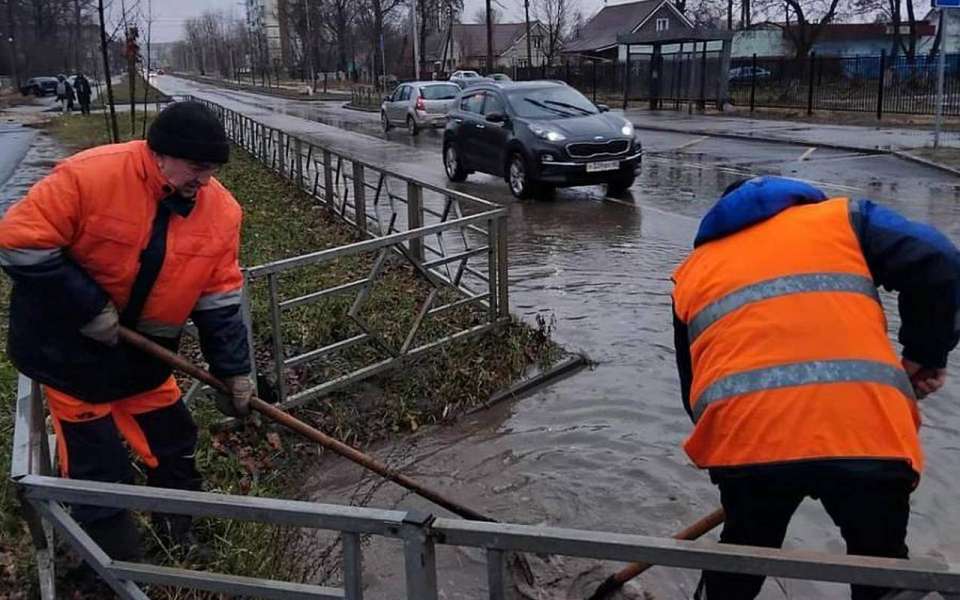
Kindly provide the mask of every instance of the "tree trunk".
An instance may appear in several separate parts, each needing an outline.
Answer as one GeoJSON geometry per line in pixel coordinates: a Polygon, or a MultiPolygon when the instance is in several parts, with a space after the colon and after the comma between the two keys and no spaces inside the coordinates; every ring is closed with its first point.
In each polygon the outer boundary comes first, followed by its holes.
{"type": "Polygon", "coordinates": [[[98,0],[98,8],[100,27],[101,53],[104,65],[104,76],[107,92],[110,115],[111,131],[112,142],[119,143],[119,133],[114,101],[112,86],[105,25],[103,0],[98,0]]]}
{"type": "Polygon", "coordinates": [[[908,45],[906,51],[908,61],[911,65],[915,62],[917,41],[917,23],[914,9],[913,0],[906,0],[907,11],[909,30],[908,45]]]}

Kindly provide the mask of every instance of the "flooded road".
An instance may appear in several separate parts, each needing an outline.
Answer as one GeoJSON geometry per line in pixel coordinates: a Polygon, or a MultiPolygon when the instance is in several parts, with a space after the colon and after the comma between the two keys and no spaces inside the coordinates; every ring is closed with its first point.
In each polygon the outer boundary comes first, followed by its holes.
{"type": "MultiPolygon", "coordinates": [[[[731,181],[754,174],[782,174],[815,182],[830,194],[872,198],[943,229],[955,242],[960,242],[960,189],[956,178],[893,158],[824,149],[651,132],[643,134],[647,154],[641,175],[627,197],[609,200],[600,187],[563,190],[551,201],[514,202],[502,181],[480,174],[452,187],[503,204],[509,208],[511,311],[529,321],[539,314],[556,319],[555,338],[570,349],[585,352],[597,365],[518,402],[374,450],[376,454],[412,476],[487,514],[514,522],[667,536],[717,506],[718,494],[704,473],[693,468],[679,446],[692,427],[682,407],[674,363],[669,276],[689,250],[698,220],[731,181]]],[[[191,92],[270,124],[444,186],[437,132],[425,132],[412,141],[404,132],[381,133],[376,115],[349,111],[328,103],[291,101],[217,89],[161,76],[157,85],[167,93],[191,92]]],[[[960,370],[955,359],[946,388],[922,404],[928,469],[913,499],[909,541],[914,555],[940,555],[960,562],[960,505],[953,483],[960,475],[960,370]]],[[[441,511],[391,485],[380,485],[349,463],[329,459],[309,478],[306,495],[315,500],[441,511]]],[[[482,556],[444,548],[437,559],[444,598],[482,598],[485,584],[482,556]]],[[[788,531],[785,547],[843,552],[843,543],[821,506],[808,500],[801,506],[788,531]]],[[[394,598],[403,573],[397,546],[377,541],[365,550],[368,598],[394,598]]],[[[657,598],[690,598],[697,573],[654,568],[639,583],[657,598]]],[[[843,598],[846,587],[787,580],[770,581],[764,586],[763,598],[843,598]]],[[[886,297],[892,337],[899,323],[886,297]]]]}

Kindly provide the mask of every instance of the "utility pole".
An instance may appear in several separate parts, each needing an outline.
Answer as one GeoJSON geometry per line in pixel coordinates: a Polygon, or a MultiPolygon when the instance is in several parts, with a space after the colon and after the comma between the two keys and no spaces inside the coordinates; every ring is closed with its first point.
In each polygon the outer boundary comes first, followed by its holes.
{"type": "Polygon", "coordinates": [[[411,0],[411,17],[413,32],[413,46],[414,80],[419,80],[420,63],[419,48],[419,34],[417,8],[418,0],[411,0]]]}
{"type": "Polygon", "coordinates": [[[532,58],[531,41],[530,21],[529,12],[529,0],[524,0],[525,20],[526,36],[527,62],[528,70],[533,64],[532,58]]]}
{"type": "Polygon", "coordinates": [[[492,72],[493,68],[492,17],[492,13],[491,0],[486,0],[486,72],[488,73],[492,72]]]}

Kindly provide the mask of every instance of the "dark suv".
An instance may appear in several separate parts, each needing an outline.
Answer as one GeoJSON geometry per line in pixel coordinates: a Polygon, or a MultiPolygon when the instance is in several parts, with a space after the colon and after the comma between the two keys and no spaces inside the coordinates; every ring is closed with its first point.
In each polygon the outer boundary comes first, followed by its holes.
{"type": "Polygon", "coordinates": [[[577,91],[563,83],[547,81],[486,83],[465,89],[450,112],[444,133],[443,160],[447,176],[451,181],[463,181],[471,172],[478,171],[504,177],[515,197],[526,198],[539,193],[548,194],[553,188],[583,185],[606,184],[610,194],[620,193],[632,185],[641,160],[641,144],[632,124],[624,118],[607,112],[607,106],[593,104],[577,91]]]}
{"type": "Polygon", "coordinates": [[[55,77],[35,77],[27,80],[20,88],[21,94],[25,96],[32,94],[39,97],[48,94],[56,94],[58,79],[55,77]]]}

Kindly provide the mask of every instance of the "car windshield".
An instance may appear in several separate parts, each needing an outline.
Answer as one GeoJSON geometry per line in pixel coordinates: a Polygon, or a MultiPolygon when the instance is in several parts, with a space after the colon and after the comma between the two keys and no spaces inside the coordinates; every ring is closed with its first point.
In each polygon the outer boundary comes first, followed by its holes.
{"type": "Polygon", "coordinates": [[[536,119],[552,119],[597,114],[597,109],[581,94],[572,88],[559,86],[551,87],[515,90],[507,95],[517,117],[536,119]]]}
{"type": "Polygon", "coordinates": [[[441,85],[432,85],[421,88],[421,95],[426,100],[450,100],[456,98],[460,91],[458,86],[449,84],[441,85]]]}
{"type": "Polygon", "coordinates": [[[467,71],[462,73],[462,77],[465,78],[472,78],[479,77],[479,74],[475,72],[469,71],[467,71]]]}

